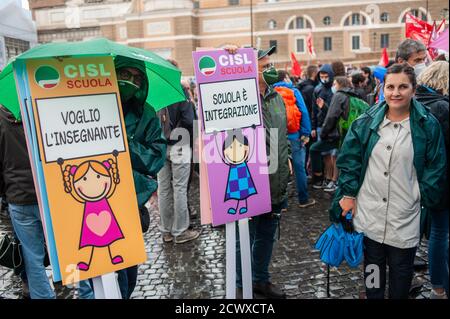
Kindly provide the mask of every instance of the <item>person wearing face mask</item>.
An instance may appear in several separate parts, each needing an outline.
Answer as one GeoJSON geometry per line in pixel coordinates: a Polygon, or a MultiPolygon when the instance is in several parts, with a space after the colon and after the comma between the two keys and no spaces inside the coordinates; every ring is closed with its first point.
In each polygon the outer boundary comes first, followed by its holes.
{"type": "Polygon", "coordinates": [[[396,53],[395,63],[406,63],[414,68],[416,78],[426,69],[427,65],[427,52],[426,48],[424,44],[416,40],[410,39],[407,39],[400,43],[396,53]]]}
{"type": "Polygon", "coordinates": [[[444,193],[446,180],[446,161],[444,139],[438,122],[426,107],[414,99],[416,84],[414,69],[406,64],[395,64],[385,73],[384,84],[385,101],[376,107],[372,107],[354,121],[347,133],[337,160],[337,166],[340,171],[339,183],[329,211],[331,221],[338,223],[343,222],[347,213],[352,212],[355,230],[364,234],[364,274],[366,286],[366,295],[368,299],[384,299],[386,284],[386,266],[389,266],[389,299],[407,299],[414,272],[414,257],[430,210],[438,206],[444,193]],[[378,276],[373,277],[376,268],[378,276]]]}
{"type": "MultiPolygon", "coordinates": [[[[425,46],[422,42],[415,40],[411,39],[407,39],[402,42],[398,46],[395,58],[395,63],[406,63],[413,68],[417,79],[426,67],[427,57],[427,50],[425,46]]],[[[426,268],[427,263],[421,259],[417,258],[415,259],[414,266],[416,270],[420,270],[426,268]]],[[[419,286],[421,284],[416,284],[419,286]]]]}
{"type": "MultiPolygon", "coordinates": [[[[313,107],[311,121],[311,129],[312,127],[311,136],[314,141],[320,141],[320,133],[328,108],[320,108],[318,104],[319,101],[323,100],[327,106],[330,105],[333,94],[333,89],[332,89],[334,78],[334,72],[332,66],[329,64],[323,64],[319,70],[318,79],[319,84],[315,89],[313,95],[313,107]]],[[[326,187],[328,183],[321,178],[319,178],[313,174],[312,178],[313,188],[320,189],[326,187]]],[[[332,169],[331,157],[327,155],[323,158],[324,162],[325,171],[331,171],[332,169]]],[[[312,167],[312,161],[310,161],[311,169],[312,167]]]]}
{"type": "Polygon", "coordinates": [[[307,181],[305,161],[306,161],[306,145],[308,144],[310,137],[310,118],[303,98],[300,92],[290,81],[288,73],[283,70],[278,70],[278,82],[273,85],[276,91],[281,94],[285,102],[288,125],[288,139],[291,147],[292,155],[292,162],[295,175],[297,190],[299,205],[300,208],[306,208],[314,205],[316,201],[310,198],[307,189],[307,181]],[[289,112],[290,108],[296,110],[298,109],[300,116],[299,120],[289,112]],[[289,122],[296,122],[293,129],[289,127],[289,122]]]}
{"type": "MultiPolygon", "coordinates": [[[[275,52],[276,47],[272,47],[266,50],[257,50],[259,85],[262,115],[266,136],[266,147],[268,160],[272,163],[278,163],[275,172],[269,174],[269,180],[272,210],[268,213],[252,217],[249,222],[252,267],[253,291],[256,297],[274,299],[283,299],[287,296],[279,287],[271,282],[269,270],[274,244],[276,240],[276,234],[279,229],[282,208],[287,207],[287,187],[289,179],[289,169],[288,160],[289,146],[287,136],[287,129],[285,105],[281,96],[274,90],[273,86],[278,80],[278,73],[270,59],[270,55],[275,52]],[[270,152],[270,141],[274,139],[270,134],[273,129],[278,131],[277,140],[272,144],[278,149],[274,152],[270,152]]],[[[236,251],[236,264],[237,298],[242,298],[242,276],[240,254],[239,234],[237,232],[236,251]]],[[[237,47],[230,45],[224,48],[231,54],[237,53],[237,47]]]]}
{"type": "Polygon", "coordinates": [[[319,117],[320,109],[317,104],[317,99],[320,98],[325,101],[326,105],[330,105],[333,94],[332,90],[332,86],[334,78],[334,73],[330,64],[325,64],[319,69],[318,80],[319,83],[314,90],[312,101],[313,101],[312,115],[311,120],[312,128],[311,135],[313,139],[320,139],[320,130],[323,124],[324,118],[325,120],[326,113],[322,112],[319,117]]]}
{"type": "MultiPolygon", "coordinates": [[[[428,252],[429,269],[432,288],[430,295],[430,299],[447,299],[449,292],[449,261],[448,257],[449,251],[449,207],[448,192],[449,184],[447,179],[446,188],[439,207],[431,212],[430,217],[431,217],[428,252]]],[[[422,104],[430,108],[431,112],[439,122],[443,131],[446,149],[447,161],[447,176],[449,176],[449,171],[450,165],[449,161],[450,157],[449,151],[450,147],[449,136],[449,63],[445,61],[435,61],[418,77],[418,86],[415,97],[422,104]]]]}
{"type": "MultiPolygon", "coordinates": [[[[119,56],[115,58],[115,65],[127,136],[137,200],[141,218],[142,230],[145,232],[149,225],[149,216],[145,204],[157,189],[157,183],[155,179],[159,171],[164,165],[166,150],[166,141],[162,134],[162,130],[160,124],[159,119],[151,106],[146,103],[148,91],[148,81],[145,66],[143,62],[119,56]]],[[[135,287],[137,280],[137,265],[129,268],[118,271],[118,280],[122,298],[129,299],[135,287]]]]}
{"type": "MultiPolygon", "coordinates": [[[[322,156],[325,153],[336,153],[339,146],[340,139],[343,138],[339,129],[338,123],[341,118],[347,120],[349,116],[350,104],[350,97],[361,99],[351,86],[350,81],[344,76],[339,76],[334,79],[332,90],[334,94],[329,107],[323,99],[318,99],[318,105],[321,110],[326,109],[326,116],[320,134],[320,140],[314,143],[310,149],[311,161],[314,181],[314,185],[321,185],[323,178],[322,156]]],[[[335,160],[336,156],[332,154],[331,158],[334,175],[328,176],[329,181],[324,189],[327,192],[332,192],[336,190],[337,172],[335,168],[335,160]]]]}

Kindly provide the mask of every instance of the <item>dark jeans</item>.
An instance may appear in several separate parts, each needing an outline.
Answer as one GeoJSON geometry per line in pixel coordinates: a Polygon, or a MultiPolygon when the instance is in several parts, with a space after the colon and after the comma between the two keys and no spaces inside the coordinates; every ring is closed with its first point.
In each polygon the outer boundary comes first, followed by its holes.
{"type": "Polygon", "coordinates": [[[323,152],[327,152],[332,150],[338,148],[338,141],[331,142],[322,140],[320,140],[311,145],[310,150],[311,165],[313,173],[321,174],[323,171],[323,162],[321,153],[323,152]]]}
{"type": "Polygon", "coordinates": [[[386,280],[386,263],[389,267],[389,299],[407,299],[414,273],[414,260],[416,251],[416,247],[404,249],[393,247],[385,244],[381,244],[364,236],[364,278],[366,286],[366,293],[367,299],[384,299],[386,280]],[[376,271],[374,271],[374,267],[378,269],[379,278],[376,271]],[[369,284],[374,284],[377,286],[373,287],[369,284]]]}
{"type": "Polygon", "coordinates": [[[292,165],[294,170],[296,181],[297,190],[299,203],[302,204],[307,203],[309,198],[308,194],[307,185],[307,176],[305,168],[305,161],[306,163],[305,156],[306,148],[300,140],[289,140],[291,146],[292,156],[292,165]]]}
{"type": "Polygon", "coordinates": [[[431,211],[431,229],[429,241],[428,255],[429,265],[430,280],[433,288],[444,288],[448,296],[449,293],[449,219],[449,211],[448,209],[441,211],[431,211]]]}
{"type": "MultiPolygon", "coordinates": [[[[252,256],[251,260],[252,274],[252,278],[253,282],[257,282],[266,283],[270,281],[269,267],[272,255],[274,244],[276,240],[276,235],[279,224],[280,216],[280,212],[283,205],[282,204],[270,213],[257,216],[249,220],[250,245],[250,249],[252,256]]],[[[237,222],[236,227],[236,275],[237,287],[242,287],[242,275],[240,253],[239,228],[237,222]]]]}
{"type": "Polygon", "coordinates": [[[128,268],[117,271],[118,275],[118,282],[121,294],[123,299],[130,299],[131,295],[133,292],[135,288],[137,282],[138,266],[133,266],[128,268]]]}

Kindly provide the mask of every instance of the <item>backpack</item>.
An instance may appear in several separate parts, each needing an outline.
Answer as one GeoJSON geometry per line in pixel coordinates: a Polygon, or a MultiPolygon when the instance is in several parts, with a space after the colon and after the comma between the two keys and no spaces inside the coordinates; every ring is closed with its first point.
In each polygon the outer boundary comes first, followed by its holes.
{"type": "Polygon", "coordinates": [[[361,99],[351,95],[347,95],[349,98],[349,110],[348,117],[345,121],[342,117],[339,119],[338,126],[341,140],[341,144],[345,136],[353,121],[356,119],[369,108],[369,104],[365,102],[365,101],[361,99]]]}
{"type": "Polygon", "coordinates": [[[168,107],[165,107],[157,112],[161,124],[161,128],[164,136],[168,141],[170,139],[170,135],[172,131],[172,123],[169,112],[168,107]]]}
{"type": "Polygon", "coordinates": [[[274,89],[281,95],[284,101],[286,110],[287,129],[288,133],[294,133],[299,131],[300,127],[301,117],[302,115],[296,104],[296,99],[294,93],[294,91],[288,88],[284,87],[275,87],[274,89]]]}

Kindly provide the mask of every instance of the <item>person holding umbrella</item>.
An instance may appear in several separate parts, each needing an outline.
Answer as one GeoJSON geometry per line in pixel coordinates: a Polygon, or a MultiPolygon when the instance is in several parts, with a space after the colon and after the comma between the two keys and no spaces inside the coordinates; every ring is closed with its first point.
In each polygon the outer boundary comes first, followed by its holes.
{"type": "Polygon", "coordinates": [[[366,295],[368,299],[384,299],[386,280],[386,263],[389,267],[389,298],[398,299],[407,299],[413,276],[414,257],[422,233],[428,210],[439,205],[446,180],[446,159],[444,141],[438,122],[425,107],[413,98],[416,88],[416,80],[413,68],[405,64],[395,64],[387,70],[384,79],[384,87],[385,101],[367,111],[353,122],[345,138],[341,152],[337,160],[337,166],[340,170],[339,185],[329,211],[331,221],[342,222],[348,212],[352,211],[355,230],[364,233],[364,274],[366,285],[366,295]]]}
{"type": "MultiPolygon", "coordinates": [[[[140,208],[142,226],[143,232],[149,224],[148,210],[144,210],[144,204],[156,190],[157,184],[153,178],[162,167],[166,150],[166,144],[156,113],[159,109],[186,99],[180,84],[181,72],[171,64],[152,52],[138,48],[125,46],[103,38],[98,38],[89,41],[65,43],[49,43],[37,46],[20,55],[6,67],[0,75],[0,102],[20,124],[21,112],[14,77],[14,65],[22,63],[29,60],[53,57],[74,57],[107,56],[113,57],[116,64],[117,75],[127,134],[138,204],[140,208]]],[[[123,270],[119,278],[120,288],[124,297],[129,298],[136,283],[137,267],[133,269],[123,270]]],[[[85,281],[88,287],[90,282],[85,281]]]]}
{"type": "MultiPolygon", "coordinates": [[[[145,204],[157,189],[157,184],[155,177],[164,164],[166,149],[166,141],[162,134],[162,130],[156,113],[152,107],[145,102],[149,89],[144,62],[125,57],[119,56],[115,60],[115,64],[120,94],[124,116],[129,147],[134,181],[140,213],[143,232],[147,231],[149,224],[149,216],[145,204]]],[[[118,271],[118,277],[119,285],[123,299],[129,299],[136,285],[138,266],[134,266],[118,271]]]]}

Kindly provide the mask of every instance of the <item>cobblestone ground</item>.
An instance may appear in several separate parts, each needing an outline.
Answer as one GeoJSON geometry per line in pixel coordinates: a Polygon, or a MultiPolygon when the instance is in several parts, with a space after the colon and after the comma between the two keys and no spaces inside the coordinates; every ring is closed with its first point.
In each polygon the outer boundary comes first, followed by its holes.
{"type": "MultiPolygon", "coordinates": [[[[225,298],[225,246],[224,227],[201,226],[199,218],[192,218],[192,226],[202,232],[197,240],[183,244],[163,243],[158,227],[159,220],[158,211],[151,211],[152,224],[145,236],[148,261],[139,267],[138,284],[131,298],[150,299],[169,298],[173,299],[188,298],[225,298]]],[[[320,261],[318,252],[313,249],[314,244],[318,237],[329,224],[327,209],[332,196],[322,191],[310,190],[311,196],[317,200],[316,206],[306,209],[301,209],[297,206],[295,186],[292,182],[289,186],[289,209],[283,216],[281,222],[281,238],[275,247],[271,266],[272,280],[275,284],[280,285],[291,299],[306,298],[326,298],[326,268],[320,261]]],[[[345,263],[340,267],[330,271],[330,290],[331,298],[344,298],[351,299],[364,297],[362,274],[362,268],[350,269],[345,263]]],[[[0,267],[0,298],[21,299],[21,280],[6,268],[0,267]]],[[[429,275],[427,270],[415,274],[414,282],[423,284],[421,289],[410,296],[417,299],[428,298],[430,290],[429,275]]],[[[198,178],[194,178],[189,196],[191,208],[199,213],[199,199],[198,178]]],[[[77,298],[76,289],[55,285],[58,298],[77,298]]],[[[0,216],[0,234],[12,232],[8,218],[0,216]]],[[[423,260],[427,260],[426,242],[422,242],[417,255],[423,260]]]]}

